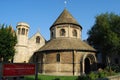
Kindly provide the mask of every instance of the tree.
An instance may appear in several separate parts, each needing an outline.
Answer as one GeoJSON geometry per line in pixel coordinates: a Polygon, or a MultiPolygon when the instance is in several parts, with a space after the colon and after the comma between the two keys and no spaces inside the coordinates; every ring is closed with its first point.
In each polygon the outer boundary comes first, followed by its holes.
{"type": "Polygon", "coordinates": [[[4,62],[6,62],[10,59],[13,59],[13,57],[15,53],[15,46],[17,42],[17,38],[15,32],[12,28],[11,26],[0,25],[0,59],[3,59],[4,62]]]}
{"type": "Polygon", "coordinates": [[[87,41],[88,41],[90,45],[94,46],[98,51],[98,52],[102,53],[103,57],[104,60],[107,55],[118,54],[120,55],[120,16],[113,13],[104,13],[106,14],[101,14],[96,17],[96,19],[95,23],[92,28],[88,31],[88,36],[89,34],[87,41]]]}

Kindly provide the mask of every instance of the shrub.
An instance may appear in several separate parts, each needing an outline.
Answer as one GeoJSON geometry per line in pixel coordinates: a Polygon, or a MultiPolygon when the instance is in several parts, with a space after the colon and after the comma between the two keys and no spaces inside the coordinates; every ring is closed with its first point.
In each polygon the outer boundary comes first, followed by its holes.
{"type": "Polygon", "coordinates": [[[107,73],[108,75],[107,71],[102,70],[104,71],[100,71],[99,70],[98,75],[99,78],[103,78],[107,77],[107,73]]]}
{"type": "Polygon", "coordinates": [[[112,65],[111,68],[112,70],[118,73],[119,71],[120,73],[120,66],[118,65],[112,65]]]}
{"type": "Polygon", "coordinates": [[[89,77],[87,76],[80,76],[75,80],[89,80],[89,77]]]}
{"type": "Polygon", "coordinates": [[[90,80],[96,80],[98,78],[98,74],[94,73],[96,72],[91,72],[88,76],[90,80]]]}

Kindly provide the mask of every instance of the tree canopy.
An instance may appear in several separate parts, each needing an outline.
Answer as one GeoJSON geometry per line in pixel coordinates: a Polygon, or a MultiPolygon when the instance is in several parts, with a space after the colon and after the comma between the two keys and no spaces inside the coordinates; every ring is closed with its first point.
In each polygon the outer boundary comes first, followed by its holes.
{"type": "Polygon", "coordinates": [[[15,33],[11,26],[0,25],[0,59],[3,59],[4,62],[6,62],[10,59],[13,59],[13,57],[15,53],[15,46],[17,42],[17,38],[15,33]]]}
{"type": "Polygon", "coordinates": [[[89,43],[90,44],[96,48],[99,52],[105,55],[118,54],[120,54],[120,16],[113,13],[103,13],[105,14],[101,14],[96,17],[95,23],[92,27],[88,32],[88,36],[89,35],[87,40],[89,43]]]}

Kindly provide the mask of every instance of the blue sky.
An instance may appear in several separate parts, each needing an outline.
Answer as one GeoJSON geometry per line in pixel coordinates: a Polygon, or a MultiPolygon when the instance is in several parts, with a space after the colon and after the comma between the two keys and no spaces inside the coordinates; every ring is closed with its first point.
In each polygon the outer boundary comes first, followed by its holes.
{"type": "MultiPolygon", "coordinates": [[[[30,29],[29,36],[30,37],[35,34],[39,29],[40,31],[40,32],[46,40],[49,40],[50,38],[50,33],[49,29],[50,27],[54,22],[60,14],[64,9],[65,8],[64,1],[66,0],[5,0],[0,0],[0,24],[3,24],[12,25],[16,30],[16,26],[18,22],[25,22],[29,24],[30,25],[30,29]]],[[[83,28],[82,33],[82,40],[87,39],[88,35],[87,36],[87,32],[94,24],[95,20],[95,16],[100,15],[98,14],[109,12],[109,13],[112,12],[116,14],[120,15],[120,0],[67,0],[65,1],[67,1],[66,7],[69,12],[70,12],[83,28]]]]}

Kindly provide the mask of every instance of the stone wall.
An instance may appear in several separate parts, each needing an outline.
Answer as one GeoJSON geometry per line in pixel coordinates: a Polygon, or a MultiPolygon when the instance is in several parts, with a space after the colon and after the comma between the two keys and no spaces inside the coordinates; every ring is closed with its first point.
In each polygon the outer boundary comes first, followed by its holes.
{"type": "Polygon", "coordinates": [[[114,75],[116,76],[111,76],[104,78],[100,79],[102,78],[96,79],[99,80],[120,80],[120,75],[114,75]]]}
{"type": "MultiPolygon", "coordinates": [[[[82,56],[81,53],[76,53],[74,51],[50,51],[50,52],[43,53],[43,63],[39,64],[42,65],[42,69],[39,66],[40,70],[42,70],[42,72],[43,74],[53,74],[53,75],[56,74],[56,75],[59,73],[59,75],[63,75],[64,74],[65,75],[66,74],[66,75],[73,75],[74,74],[74,75],[80,75],[81,69],[80,67],[81,67],[80,62],[81,59],[80,58],[82,58],[81,56],[82,56]],[[56,60],[56,55],[59,53],[60,54],[60,62],[57,62],[57,60],[56,60]],[[73,63],[74,60],[74,63],[73,63]],[[75,57],[73,58],[73,57],[75,57]]],[[[40,55],[38,59],[39,61],[38,62],[42,62],[42,61],[39,60],[42,60],[42,59],[39,58],[42,58],[42,57],[40,57],[40,56],[42,56],[42,55],[40,55]]],[[[40,53],[40,54],[42,54],[40,53]]]]}
{"type": "MultiPolygon", "coordinates": [[[[89,55],[91,54],[91,56],[95,53],[86,52],[78,51],[66,51],[60,50],[62,51],[51,51],[47,52],[39,53],[40,54],[38,59],[39,61],[37,62],[40,62],[39,67],[41,69],[38,69],[43,71],[39,71],[44,74],[47,74],[50,75],[48,74],[59,75],[57,74],[62,75],[79,75],[84,74],[85,67],[84,62],[83,60],[87,57],[89,57],[86,55],[90,54],[89,55]],[[59,53],[60,55],[60,62],[57,62],[57,56],[55,56],[59,53]],[[44,57],[41,57],[42,56],[44,57]],[[42,58],[44,59],[41,59],[42,58]]],[[[91,58],[89,59],[93,60],[91,58]]]]}
{"type": "Polygon", "coordinates": [[[54,26],[51,30],[52,33],[53,31],[53,35],[52,38],[54,38],[61,37],[60,34],[60,30],[63,29],[65,30],[65,36],[62,36],[63,37],[77,38],[80,38],[81,40],[81,28],[79,26],[73,25],[68,24],[70,25],[66,24],[63,24],[65,25],[57,25],[54,29],[54,26]],[[77,32],[77,37],[74,37],[72,31],[73,33],[74,28],[77,32]]]}

